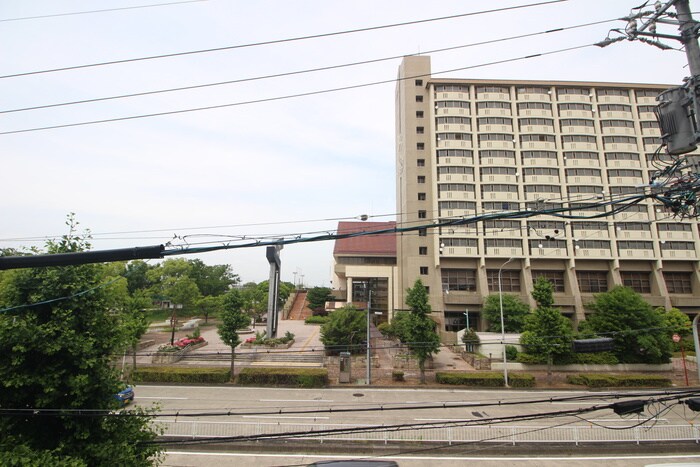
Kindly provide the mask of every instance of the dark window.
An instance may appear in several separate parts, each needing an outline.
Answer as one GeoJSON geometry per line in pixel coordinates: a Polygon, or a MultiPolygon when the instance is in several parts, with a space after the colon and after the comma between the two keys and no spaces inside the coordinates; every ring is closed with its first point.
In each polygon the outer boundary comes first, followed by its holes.
{"type": "Polygon", "coordinates": [[[562,135],[562,142],[565,143],[579,142],[592,144],[596,144],[596,137],[588,135],[562,135]]]}
{"type": "Polygon", "coordinates": [[[561,111],[574,110],[592,111],[592,106],[591,104],[583,103],[562,103],[564,104],[559,104],[559,109],[561,113],[561,111]]]}
{"type": "Polygon", "coordinates": [[[637,141],[635,137],[625,136],[603,136],[603,143],[606,144],[617,143],[632,144],[636,145],[636,141],[637,141]]]}
{"type": "Polygon", "coordinates": [[[580,291],[583,293],[595,293],[606,292],[608,288],[607,279],[607,272],[599,271],[577,271],[577,279],[580,291]]]}
{"type": "Polygon", "coordinates": [[[479,93],[506,93],[506,95],[509,91],[510,90],[506,87],[500,86],[477,86],[476,88],[476,92],[479,93]]]}
{"type": "Polygon", "coordinates": [[[416,128],[416,133],[419,134],[424,134],[424,128],[423,126],[419,126],[417,127],[416,128]]]}
{"type": "Polygon", "coordinates": [[[537,102],[523,102],[517,104],[518,111],[523,110],[551,110],[551,104],[547,103],[537,102]]]}
{"type": "Polygon", "coordinates": [[[424,111],[416,111],[416,118],[423,118],[424,116],[424,111]]]}
{"type": "Polygon", "coordinates": [[[437,158],[444,157],[472,157],[473,153],[471,150],[457,149],[439,149],[437,152],[437,158]]]}
{"type": "Polygon", "coordinates": [[[658,232],[667,231],[691,232],[692,229],[690,224],[680,223],[662,223],[658,224],[658,232]]]}
{"type": "Polygon", "coordinates": [[[668,272],[664,271],[663,275],[666,285],[668,293],[685,294],[692,294],[692,272],[668,272]]]}
{"type": "Polygon", "coordinates": [[[469,102],[463,101],[458,101],[451,100],[447,101],[437,101],[436,103],[436,107],[439,108],[469,108],[470,106],[469,102]]]}
{"type": "Polygon", "coordinates": [[[426,177],[422,175],[418,175],[420,176],[417,176],[417,183],[422,184],[424,184],[426,181],[426,177]]]}
{"type": "Polygon", "coordinates": [[[564,152],[563,156],[565,159],[588,160],[598,160],[598,153],[593,152],[579,151],[572,151],[570,152],[564,152]]]}
{"type": "Polygon", "coordinates": [[[440,243],[447,247],[477,247],[477,239],[457,238],[442,238],[440,243]]]}
{"type": "Polygon", "coordinates": [[[587,88],[558,88],[557,91],[557,96],[566,95],[582,95],[587,96],[590,94],[590,90],[587,88]]]}
{"type": "Polygon", "coordinates": [[[421,79],[416,79],[415,81],[415,85],[418,86],[422,86],[423,84],[423,80],[421,79]]]}
{"type": "Polygon", "coordinates": [[[415,102],[423,102],[423,96],[421,95],[417,95],[415,100],[417,101],[415,102]]]}
{"type": "Polygon", "coordinates": [[[690,251],[695,249],[695,245],[694,242],[669,241],[668,241],[661,241],[661,250],[681,250],[690,251]]]}
{"type": "Polygon", "coordinates": [[[624,120],[601,120],[600,124],[602,128],[611,127],[634,128],[634,124],[632,121],[624,120]]]}
{"type": "Polygon", "coordinates": [[[423,201],[426,200],[426,193],[422,192],[419,192],[417,195],[417,197],[419,201],[423,201]]]}
{"type": "Polygon", "coordinates": [[[540,271],[534,270],[532,272],[533,284],[539,277],[543,277],[550,282],[553,286],[553,291],[556,293],[561,293],[565,292],[565,286],[564,271],[540,271]]]}
{"type": "Polygon", "coordinates": [[[653,242],[649,241],[633,240],[627,241],[618,241],[618,249],[623,250],[653,250],[653,242]]]}
{"type": "Polygon", "coordinates": [[[476,271],[464,269],[441,269],[442,281],[442,285],[443,291],[476,291],[476,271]]]}
{"type": "Polygon", "coordinates": [[[510,103],[506,102],[488,101],[484,101],[486,102],[478,102],[477,105],[477,109],[492,109],[490,108],[499,109],[510,109],[510,103]]]}
{"type": "MultiPolygon", "coordinates": [[[[514,270],[501,270],[500,278],[501,292],[518,292],[521,290],[520,277],[520,271],[514,270]]],[[[495,269],[493,270],[487,270],[487,282],[489,291],[494,292],[499,292],[499,270],[495,269]]]]}
{"type": "Polygon", "coordinates": [[[419,255],[426,255],[428,254],[428,250],[426,246],[420,246],[419,249],[419,255]]]}
{"type": "Polygon", "coordinates": [[[455,92],[469,92],[469,86],[467,85],[448,84],[446,85],[436,85],[435,88],[436,92],[448,92],[450,91],[455,92]]]}
{"type": "Polygon", "coordinates": [[[422,266],[419,269],[420,275],[428,275],[428,267],[422,266]]]}
{"type": "Polygon", "coordinates": [[[631,112],[631,106],[627,105],[619,104],[603,104],[599,105],[599,111],[603,112],[608,111],[610,111],[631,112]]]}
{"type": "Polygon", "coordinates": [[[419,210],[418,213],[418,217],[419,219],[423,219],[427,218],[427,211],[425,210],[419,210]]]}
{"type": "Polygon", "coordinates": [[[600,96],[617,96],[628,97],[629,95],[627,90],[623,89],[598,89],[597,91],[597,95],[600,96]]]}
{"type": "Polygon", "coordinates": [[[417,166],[420,167],[425,167],[425,159],[417,159],[417,166]]]}
{"type": "Polygon", "coordinates": [[[637,90],[636,92],[636,96],[639,97],[650,97],[655,98],[659,95],[660,91],[656,90],[637,90]]]}
{"type": "Polygon", "coordinates": [[[522,151],[522,159],[538,158],[549,159],[557,159],[557,153],[553,151],[522,151]]]}
{"type": "Polygon", "coordinates": [[[469,117],[451,116],[442,116],[436,118],[436,124],[453,124],[470,125],[471,121],[469,117]]]}
{"type": "Polygon", "coordinates": [[[544,142],[555,143],[555,135],[539,134],[526,134],[520,136],[520,142],[544,142]]]}
{"type": "Polygon", "coordinates": [[[418,235],[423,237],[426,236],[427,236],[427,230],[428,229],[422,228],[418,230],[418,235]]]}
{"type": "Polygon", "coordinates": [[[635,292],[640,293],[651,293],[650,274],[649,272],[630,272],[623,271],[621,274],[623,285],[626,287],[632,288],[635,292]]]}
{"type": "Polygon", "coordinates": [[[563,119],[559,122],[561,127],[568,126],[574,126],[591,127],[595,126],[593,120],[581,119],[563,119]]]}
{"type": "Polygon", "coordinates": [[[424,150],[425,148],[425,143],[420,142],[419,144],[418,142],[416,146],[417,150],[424,150]]]}
{"type": "Polygon", "coordinates": [[[609,152],[604,154],[607,161],[616,160],[634,160],[639,161],[639,154],[635,153],[621,152],[609,152]]]}

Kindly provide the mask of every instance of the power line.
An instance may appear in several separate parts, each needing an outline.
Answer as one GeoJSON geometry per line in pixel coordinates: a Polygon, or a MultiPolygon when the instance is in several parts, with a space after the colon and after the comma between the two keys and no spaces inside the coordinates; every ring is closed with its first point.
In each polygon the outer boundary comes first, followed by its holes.
{"type": "Polygon", "coordinates": [[[432,54],[472,47],[492,44],[574,29],[615,21],[618,19],[612,19],[586,23],[578,25],[545,30],[537,32],[454,46],[424,51],[419,53],[398,55],[335,65],[307,69],[225,81],[142,92],[112,96],[88,99],[20,108],[5,110],[0,110],[0,114],[19,112],[82,104],[165,93],[219,86],[268,79],[325,71],[400,59],[405,57],[432,54]]]}
{"type": "Polygon", "coordinates": [[[119,60],[42,70],[0,76],[0,79],[17,77],[62,71],[133,62],[213,52],[246,48],[299,41],[357,33],[432,22],[471,16],[515,10],[564,2],[569,0],[549,0],[540,2],[522,5],[492,9],[434,18],[411,21],[332,32],[281,39],[228,46],[190,51],[119,60]]]}
{"type": "MultiPolygon", "coordinates": [[[[122,117],[40,127],[0,132],[0,135],[5,135],[64,128],[132,120],[161,116],[181,114],[209,110],[263,103],[324,94],[335,92],[344,91],[391,83],[395,83],[397,78],[390,79],[326,89],[273,97],[193,108],[122,117]]],[[[489,62],[432,73],[428,75],[424,74],[401,78],[403,80],[427,77],[448,73],[530,59],[594,46],[596,44],[585,44],[556,50],[489,62]]]]}
{"type": "Polygon", "coordinates": [[[105,9],[85,11],[73,12],[65,13],[23,17],[3,19],[0,19],[0,22],[8,22],[30,20],[57,17],[98,13],[107,12],[136,9],[151,8],[155,7],[168,6],[180,4],[202,2],[209,1],[207,0],[183,0],[181,1],[177,1],[165,3],[116,8],[105,9]]]}

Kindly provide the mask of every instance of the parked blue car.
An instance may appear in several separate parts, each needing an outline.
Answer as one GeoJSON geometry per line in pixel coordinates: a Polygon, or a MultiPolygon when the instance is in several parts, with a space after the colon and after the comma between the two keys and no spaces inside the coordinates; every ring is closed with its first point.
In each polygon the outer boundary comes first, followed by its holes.
{"type": "Polygon", "coordinates": [[[115,400],[117,400],[122,407],[127,405],[133,401],[135,396],[134,390],[132,386],[128,385],[127,387],[113,396],[115,400]]]}

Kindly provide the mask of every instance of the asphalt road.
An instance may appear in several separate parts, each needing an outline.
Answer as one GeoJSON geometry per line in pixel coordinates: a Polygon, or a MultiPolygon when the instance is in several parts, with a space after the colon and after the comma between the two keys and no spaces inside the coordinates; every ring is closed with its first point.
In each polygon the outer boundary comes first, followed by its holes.
{"type": "MultiPolygon", "coordinates": [[[[139,385],[136,389],[136,404],[147,406],[157,402],[163,413],[171,415],[165,421],[197,420],[206,423],[258,426],[262,430],[267,426],[366,425],[425,423],[461,420],[483,420],[521,415],[531,415],[607,404],[625,398],[614,399],[611,393],[578,391],[472,390],[348,388],[296,390],[298,389],[139,385]],[[579,396],[589,398],[585,400],[561,400],[579,396]],[[215,416],[212,412],[227,413],[223,416],[215,416]]],[[[504,442],[503,452],[480,452],[480,447],[473,445],[447,453],[421,449],[413,450],[404,448],[404,454],[397,457],[398,448],[384,453],[402,466],[435,465],[445,466],[470,464],[488,466],[504,465],[581,466],[604,462],[606,467],[635,466],[663,463],[700,462],[700,449],[695,445],[684,445],[676,452],[658,454],[653,448],[626,444],[614,454],[602,454],[605,450],[596,446],[548,455],[536,445],[526,454],[519,453],[511,454],[504,442]]],[[[377,451],[347,450],[326,442],[324,453],[314,454],[315,448],[300,451],[278,446],[278,452],[246,453],[236,447],[208,446],[182,448],[170,447],[165,466],[257,466],[307,465],[313,461],[382,454],[377,451]]],[[[645,414],[620,417],[608,409],[587,414],[580,418],[548,418],[527,421],[528,426],[541,426],[545,432],[551,426],[563,423],[589,426],[593,424],[621,428],[634,426],[656,408],[649,405],[645,414]]],[[[657,425],[687,424],[697,418],[696,414],[678,406],[658,417],[657,425]]],[[[651,391],[639,391],[635,399],[642,398],[651,391]]]]}

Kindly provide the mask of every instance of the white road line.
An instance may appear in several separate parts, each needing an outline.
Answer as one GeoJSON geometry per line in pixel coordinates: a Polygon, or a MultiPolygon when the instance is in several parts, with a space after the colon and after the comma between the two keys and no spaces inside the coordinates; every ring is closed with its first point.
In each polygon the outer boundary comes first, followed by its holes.
{"type": "Polygon", "coordinates": [[[190,398],[184,397],[152,397],[138,396],[137,399],[146,399],[165,400],[187,400],[190,398]]]}
{"type": "MultiPolygon", "coordinates": [[[[588,457],[584,456],[575,457],[571,456],[559,457],[536,456],[530,457],[479,457],[457,456],[440,456],[436,457],[426,456],[381,456],[380,459],[385,460],[433,460],[438,461],[445,460],[502,461],[520,461],[529,460],[552,461],[573,461],[610,460],[640,460],[649,459],[662,460],[685,459],[700,459],[700,455],[695,455],[691,454],[685,455],[680,454],[676,455],[647,455],[595,456],[588,457]]],[[[167,454],[177,455],[198,456],[241,457],[251,457],[260,458],[264,457],[277,458],[293,458],[308,459],[312,458],[325,459],[367,459],[369,456],[345,455],[292,454],[258,453],[207,452],[185,451],[167,451],[167,454]]]]}
{"type": "Polygon", "coordinates": [[[303,400],[297,399],[290,399],[286,400],[282,399],[260,399],[257,401],[262,402],[306,402],[317,403],[334,402],[334,400],[312,399],[303,400]]]}
{"type": "Polygon", "coordinates": [[[330,417],[322,416],[314,416],[316,417],[308,416],[273,416],[243,415],[242,418],[268,419],[309,419],[314,420],[321,419],[326,420],[330,417]]]}

